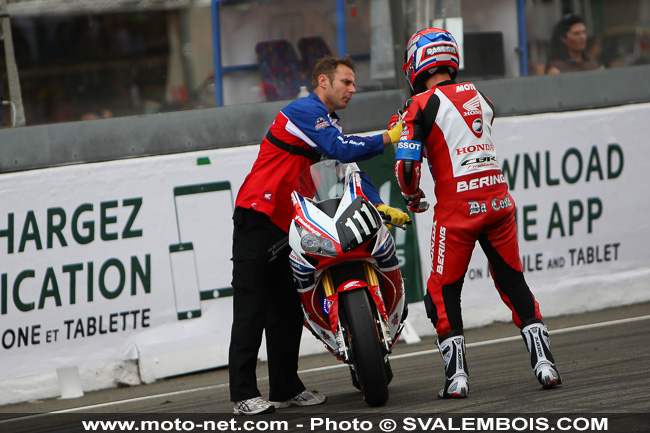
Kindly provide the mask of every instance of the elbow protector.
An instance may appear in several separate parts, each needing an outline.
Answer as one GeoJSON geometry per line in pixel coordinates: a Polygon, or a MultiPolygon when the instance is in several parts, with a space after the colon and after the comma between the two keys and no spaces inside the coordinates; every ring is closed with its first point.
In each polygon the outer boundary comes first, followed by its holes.
{"type": "Polygon", "coordinates": [[[421,172],[421,165],[420,161],[412,160],[397,160],[395,167],[395,174],[399,185],[402,192],[408,195],[413,195],[418,191],[419,187],[421,172]]]}

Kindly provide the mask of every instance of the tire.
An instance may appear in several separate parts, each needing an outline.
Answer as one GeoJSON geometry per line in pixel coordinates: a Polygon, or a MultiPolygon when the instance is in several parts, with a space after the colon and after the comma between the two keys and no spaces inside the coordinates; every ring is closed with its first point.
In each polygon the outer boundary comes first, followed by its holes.
{"type": "Polygon", "coordinates": [[[371,303],[364,289],[356,289],[347,292],[343,292],[339,295],[343,302],[349,342],[358,383],[363,394],[364,400],[371,407],[382,406],[388,401],[388,384],[383,354],[381,349],[378,331],[371,309],[371,303]]]}
{"type": "Polygon", "coordinates": [[[391,367],[389,359],[386,359],[385,364],[385,372],[388,386],[391,382],[393,378],[393,374],[392,367],[391,367]]]}

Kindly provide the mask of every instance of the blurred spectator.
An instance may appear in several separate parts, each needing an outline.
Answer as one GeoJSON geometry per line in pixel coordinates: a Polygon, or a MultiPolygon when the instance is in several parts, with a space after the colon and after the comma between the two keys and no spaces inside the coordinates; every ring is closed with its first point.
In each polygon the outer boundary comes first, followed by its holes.
{"type": "Polygon", "coordinates": [[[104,118],[112,118],[113,114],[111,110],[107,109],[103,109],[100,113],[92,112],[84,113],[80,118],[80,120],[92,120],[104,118]]]}
{"type": "Polygon", "coordinates": [[[555,26],[551,39],[550,51],[546,68],[546,74],[552,74],[599,69],[603,67],[598,60],[590,55],[587,51],[587,46],[588,38],[586,26],[583,19],[579,16],[575,15],[569,15],[562,18],[555,26]]]}

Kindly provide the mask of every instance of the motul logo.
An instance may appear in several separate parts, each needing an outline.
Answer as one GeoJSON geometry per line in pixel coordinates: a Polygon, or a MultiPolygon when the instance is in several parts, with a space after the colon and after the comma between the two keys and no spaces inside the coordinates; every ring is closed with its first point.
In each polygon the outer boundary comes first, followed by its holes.
{"type": "Polygon", "coordinates": [[[470,90],[476,90],[475,86],[473,84],[469,83],[464,83],[456,86],[456,93],[462,92],[470,90]]]}

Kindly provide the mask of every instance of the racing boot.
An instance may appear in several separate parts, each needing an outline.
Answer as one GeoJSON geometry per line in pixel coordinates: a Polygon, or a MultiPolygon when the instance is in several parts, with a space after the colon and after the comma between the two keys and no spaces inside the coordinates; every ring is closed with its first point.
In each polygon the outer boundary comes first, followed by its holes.
{"type": "Polygon", "coordinates": [[[463,335],[457,335],[448,338],[441,342],[438,340],[437,344],[441,355],[445,364],[445,387],[439,391],[438,398],[466,398],[469,391],[468,374],[469,374],[465,357],[465,341],[463,335]]]}
{"type": "Polygon", "coordinates": [[[550,351],[550,344],[548,331],[546,327],[543,323],[532,323],[522,328],[521,333],[528,350],[531,354],[531,365],[538,380],[544,389],[548,389],[561,384],[562,380],[560,375],[554,363],[554,359],[550,351]]]}

